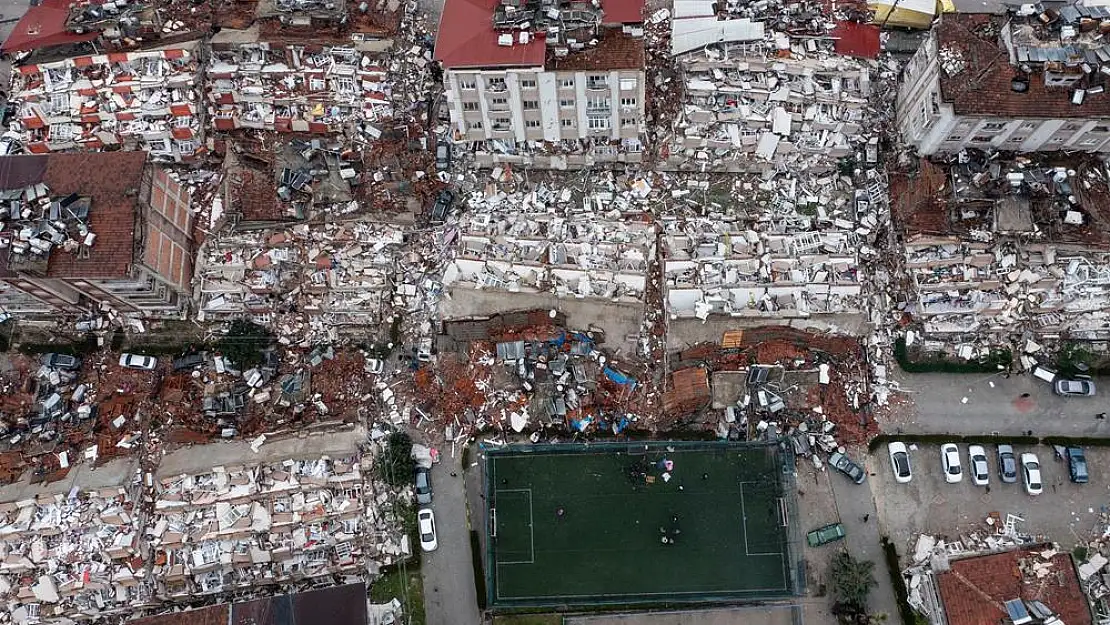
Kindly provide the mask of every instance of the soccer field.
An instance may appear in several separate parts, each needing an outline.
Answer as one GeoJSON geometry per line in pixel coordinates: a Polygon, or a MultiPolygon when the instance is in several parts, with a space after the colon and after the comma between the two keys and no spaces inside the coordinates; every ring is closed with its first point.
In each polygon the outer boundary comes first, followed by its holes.
{"type": "Polygon", "coordinates": [[[783,597],[792,594],[791,563],[787,526],[792,517],[783,494],[782,459],[778,447],[714,443],[638,443],[541,448],[488,450],[486,456],[489,549],[487,565],[492,606],[503,606],[717,600],[783,597]]]}

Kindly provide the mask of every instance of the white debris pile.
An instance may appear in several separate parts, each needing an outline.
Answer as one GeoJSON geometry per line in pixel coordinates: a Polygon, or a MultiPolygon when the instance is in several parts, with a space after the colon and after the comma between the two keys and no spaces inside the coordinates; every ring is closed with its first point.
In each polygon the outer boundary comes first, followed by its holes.
{"type": "Polygon", "coordinates": [[[133,500],[123,488],[82,492],[75,488],[70,493],[24,500],[0,505],[0,555],[5,563],[0,578],[0,594],[13,622],[51,622],[64,617],[93,619],[121,614],[147,602],[151,596],[151,587],[146,578],[140,539],[142,520],[133,500]]]}
{"type": "Polygon", "coordinates": [[[373,563],[374,567],[390,564],[410,551],[399,530],[381,508],[387,504],[375,493],[390,494],[385,490],[370,485],[370,458],[333,459],[326,456],[310,460],[288,460],[267,464],[215,468],[210,473],[163,478],[158,485],[153,514],[144,531],[156,559],[150,575],[157,597],[168,600],[203,594],[217,593],[260,584],[278,584],[339,574],[357,574],[373,563]]]}

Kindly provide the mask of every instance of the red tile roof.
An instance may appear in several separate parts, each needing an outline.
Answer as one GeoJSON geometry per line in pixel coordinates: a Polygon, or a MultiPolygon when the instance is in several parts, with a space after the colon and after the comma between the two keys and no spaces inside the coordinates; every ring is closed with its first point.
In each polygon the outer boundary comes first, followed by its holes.
{"type": "Polygon", "coordinates": [[[598,44],[558,59],[550,49],[545,67],[550,70],[578,71],[601,70],[637,69],[644,68],[645,51],[643,38],[626,35],[618,28],[603,28],[598,39],[598,44]]]}
{"type": "Polygon", "coordinates": [[[68,0],[43,0],[42,4],[29,8],[0,48],[5,53],[17,52],[90,41],[97,38],[100,33],[94,32],[79,34],[67,32],[66,21],[69,13],[68,0]]]}
{"type": "Polygon", "coordinates": [[[47,184],[52,198],[72,194],[90,198],[89,227],[97,236],[87,258],[78,258],[76,253],[66,252],[58,245],[53,249],[47,265],[47,276],[58,278],[118,278],[127,276],[134,257],[134,230],[138,196],[146,157],[146,152],[112,152],[108,153],[64,153],[35,156],[0,157],[0,189],[20,188],[40,182],[47,184]]]}
{"type": "Polygon", "coordinates": [[[838,22],[832,33],[835,40],[834,50],[838,55],[873,59],[878,57],[880,49],[879,27],[871,24],[863,24],[846,20],[838,22]]]}
{"type": "Polygon", "coordinates": [[[950,570],[938,575],[939,593],[950,625],[995,625],[1009,620],[1002,603],[1011,599],[1038,600],[1056,612],[1066,625],[1091,625],[1092,621],[1086,598],[1080,586],[1071,557],[1067,552],[1059,553],[1051,559],[1051,573],[1043,578],[1024,578],[1019,566],[1019,561],[1045,562],[1038,553],[1052,547],[1046,544],[997,554],[952,560],[950,570]]]}
{"type": "Polygon", "coordinates": [[[440,20],[434,53],[434,58],[442,63],[446,69],[493,67],[536,67],[543,66],[546,46],[544,34],[535,35],[527,44],[518,44],[518,35],[514,34],[514,45],[501,47],[497,42],[499,33],[493,28],[493,16],[495,8],[500,4],[499,0],[446,0],[440,20]]]}
{"type": "Polygon", "coordinates": [[[603,23],[608,24],[616,24],[635,23],[644,22],[643,13],[645,4],[645,0],[605,0],[602,2],[603,14],[603,23]]]}
{"type": "MultiPolygon", "coordinates": [[[[1014,92],[1011,88],[1012,79],[1020,75],[1018,69],[1010,64],[1007,50],[999,44],[997,32],[1008,17],[982,14],[944,14],[937,28],[939,49],[958,50],[967,65],[963,70],[951,76],[941,71],[940,84],[943,101],[952,103],[955,114],[1029,118],[1067,118],[1110,117],[1110,92],[1087,96],[1082,105],[1071,105],[1071,88],[1045,87],[1043,74],[1035,71],[1029,77],[1029,87],[1025,93],[1014,92]]],[[[1101,79],[1095,71],[1095,79],[1101,79]]],[[[1077,86],[1084,87],[1082,80],[1077,86]]]]}

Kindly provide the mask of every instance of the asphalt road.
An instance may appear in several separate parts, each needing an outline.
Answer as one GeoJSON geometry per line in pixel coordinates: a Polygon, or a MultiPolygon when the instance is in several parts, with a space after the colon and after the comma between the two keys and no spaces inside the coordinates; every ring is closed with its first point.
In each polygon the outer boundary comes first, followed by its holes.
{"type": "MultiPolygon", "coordinates": [[[[879,535],[879,522],[876,505],[871,489],[873,484],[878,484],[870,474],[866,483],[860,485],[854,484],[845,476],[831,469],[822,474],[829,480],[844,531],[849,552],[858,560],[874,562],[874,574],[877,584],[869,596],[868,601],[871,613],[887,613],[889,622],[897,622],[900,618],[891,579],[886,568],[879,535]]],[[[882,466],[867,466],[868,474],[882,470],[882,466]]]]}
{"type": "Polygon", "coordinates": [[[478,612],[470,545],[463,477],[459,457],[451,458],[444,454],[443,460],[432,468],[433,502],[437,532],[438,548],[435,552],[424,554],[422,567],[425,601],[425,613],[427,625],[479,625],[480,617],[478,612]],[[450,476],[453,471],[457,477],[450,476]]]}
{"type": "Polygon", "coordinates": [[[1051,385],[1028,374],[1011,376],[980,374],[912,374],[899,372],[896,377],[914,405],[908,410],[902,406],[891,406],[888,417],[881,420],[881,427],[887,433],[947,433],[965,435],[988,434],[994,433],[1016,435],[1031,431],[1038,436],[1110,436],[1110,420],[1097,420],[1094,415],[1107,410],[1106,400],[1101,394],[1107,392],[1110,388],[1100,389],[1100,395],[1089,398],[1056,396],[1052,391],[1051,385]]]}

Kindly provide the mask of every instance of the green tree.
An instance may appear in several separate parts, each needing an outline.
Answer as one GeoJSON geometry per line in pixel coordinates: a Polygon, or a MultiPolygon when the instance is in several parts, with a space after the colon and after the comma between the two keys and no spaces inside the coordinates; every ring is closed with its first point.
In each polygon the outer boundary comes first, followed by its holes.
{"type": "Polygon", "coordinates": [[[835,555],[830,566],[830,577],[835,597],[845,613],[865,614],[866,610],[867,599],[871,589],[878,584],[874,576],[874,563],[870,561],[862,561],[855,559],[847,550],[842,550],[835,555]]]}
{"type": "Polygon", "coordinates": [[[236,365],[243,369],[261,365],[264,361],[264,352],[272,343],[274,338],[272,333],[265,328],[247,319],[235,319],[231,324],[227,335],[217,343],[217,347],[223,356],[236,365]]]}
{"type": "Polygon", "coordinates": [[[413,444],[409,435],[403,432],[393,432],[388,438],[386,449],[379,459],[377,468],[379,476],[386,482],[395,487],[401,487],[411,482],[416,466],[411,454],[413,444]]]}

